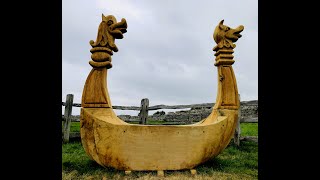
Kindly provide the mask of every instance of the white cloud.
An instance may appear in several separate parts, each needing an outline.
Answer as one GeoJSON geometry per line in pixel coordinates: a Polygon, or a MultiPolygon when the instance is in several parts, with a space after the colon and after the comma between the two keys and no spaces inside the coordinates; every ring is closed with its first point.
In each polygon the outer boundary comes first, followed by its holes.
{"type": "Polygon", "coordinates": [[[146,19],[147,18],[152,16],[150,11],[147,10],[135,5],[136,4],[134,1],[130,0],[112,1],[100,0],[96,0],[95,2],[95,6],[97,10],[101,11],[105,15],[114,15],[117,19],[119,22],[124,16],[126,20],[133,20],[143,24],[146,19]]]}

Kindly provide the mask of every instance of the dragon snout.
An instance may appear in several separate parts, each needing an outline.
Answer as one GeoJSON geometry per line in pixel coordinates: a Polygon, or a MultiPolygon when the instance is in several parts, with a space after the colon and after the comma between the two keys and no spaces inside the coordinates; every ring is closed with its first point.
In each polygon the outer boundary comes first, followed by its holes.
{"type": "Polygon", "coordinates": [[[240,33],[241,32],[244,30],[244,26],[242,25],[239,26],[234,30],[240,33]]]}
{"type": "Polygon", "coordinates": [[[232,42],[236,42],[238,39],[242,37],[242,35],[240,33],[244,30],[244,26],[242,25],[238,26],[238,27],[234,29],[230,29],[226,34],[226,38],[232,40],[232,42]]]}
{"type": "Polygon", "coordinates": [[[110,31],[111,29],[110,33],[117,39],[122,39],[123,37],[123,33],[126,33],[127,31],[127,23],[125,19],[123,17],[120,22],[113,24],[110,26],[110,31]]]}
{"type": "Polygon", "coordinates": [[[125,19],[123,17],[119,23],[117,23],[116,28],[120,30],[122,33],[126,33],[127,31],[127,23],[125,19]]]}
{"type": "Polygon", "coordinates": [[[235,30],[233,34],[239,38],[243,36],[240,34],[244,29],[244,26],[243,25],[239,25],[241,26],[238,26],[235,30]]]}

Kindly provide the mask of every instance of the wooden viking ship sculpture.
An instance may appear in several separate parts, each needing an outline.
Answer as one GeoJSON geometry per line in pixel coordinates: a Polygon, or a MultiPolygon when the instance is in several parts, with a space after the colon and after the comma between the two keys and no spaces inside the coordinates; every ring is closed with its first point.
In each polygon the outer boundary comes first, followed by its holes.
{"type": "Polygon", "coordinates": [[[218,155],[229,143],[233,135],[238,117],[239,100],[236,80],[232,66],[234,62],[233,55],[235,44],[244,28],[242,25],[234,29],[223,24],[223,20],[217,25],[214,31],[213,38],[217,44],[212,50],[216,52],[215,65],[218,69],[218,89],[216,101],[211,114],[206,118],[194,124],[186,125],[147,125],[129,124],[118,118],[113,110],[107,88],[107,73],[108,69],[112,68],[111,57],[118,49],[114,42],[117,39],[122,39],[127,27],[127,21],[123,18],[119,23],[113,15],[104,16],[102,13],[102,21],[99,26],[97,38],[95,42],[91,39],[90,43],[92,47],[90,51],[92,60],[88,63],[93,67],[89,74],[85,83],[82,96],[81,121],[81,139],[83,147],[88,156],[99,164],[105,167],[112,167],[119,170],[131,171],[154,170],[160,171],[167,170],[171,170],[192,169],[198,165],[218,155]]]}

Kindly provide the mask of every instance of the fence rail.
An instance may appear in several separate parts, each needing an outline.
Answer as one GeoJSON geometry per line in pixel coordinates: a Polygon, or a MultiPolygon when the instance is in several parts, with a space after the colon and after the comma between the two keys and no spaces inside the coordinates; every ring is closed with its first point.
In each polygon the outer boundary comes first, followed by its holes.
{"type": "MultiPolygon", "coordinates": [[[[149,106],[149,100],[146,98],[141,100],[141,107],[135,106],[112,106],[113,109],[122,110],[131,110],[140,111],[138,119],[134,120],[126,121],[127,122],[135,122],[141,124],[147,124],[148,111],[154,110],[165,109],[176,109],[199,108],[210,108],[214,106],[214,103],[193,104],[187,105],[161,105],[149,106]]],[[[62,117],[63,125],[62,135],[63,133],[63,142],[68,143],[70,138],[79,138],[81,133],[77,132],[70,132],[70,126],[71,122],[78,122],[81,120],[76,117],[71,115],[72,113],[72,107],[81,107],[81,104],[77,103],[73,103],[73,94],[68,94],[66,98],[66,102],[62,102],[62,106],[65,106],[65,111],[62,117]]],[[[238,120],[233,139],[234,139],[234,143],[238,146],[240,145],[240,141],[251,141],[258,142],[258,136],[240,136],[241,132],[240,123],[258,123],[258,118],[254,117],[255,118],[246,118],[248,119],[241,118],[241,112],[239,107],[239,116],[238,120]]],[[[257,106],[257,101],[241,101],[239,106],[257,106]]],[[[177,125],[181,124],[181,122],[175,121],[170,121],[161,125],[172,125],[176,124],[177,125]]],[[[240,100],[240,94],[239,96],[239,102],[240,100]]]]}
{"type": "MultiPolygon", "coordinates": [[[[147,109],[150,111],[152,110],[167,109],[179,109],[196,108],[209,108],[213,107],[215,103],[202,103],[204,104],[199,104],[181,105],[159,105],[151,106],[147,109]]],[[[135,106],[118,106],[116,105],[111,107],[114,109],[121,110],[131,110],[140,111],[141,109],[141,107],[135,106]]],[[[241,102],[241,105],[252,106],[256,106],[257,104],[257,103],[250,101],[247,101],[241,102]]],[[[77,103],[73,103],[72,106],[75,107],[81,107],[81,104],[77,103]]],[[[62,106],[66,106],[66,102],[62,102],[62,106]]]]}
{"type": "MultiPolygon", "coordinates": [[[[254,117],[252,118],[244,119],[240,119],[240,123],[258,123],[258,118],[254,117]]],[[[74,116],[69,117],[71,118],[71,122],[80,122],[80,117],[74,116]]],[[[128,120],[125,122],[140,122],[140,120],[138,119],[134,119],[136,120],[128,120]]],[[[63,115],[62,117],[62,121],[65,121],[66,118],[63,115]]],[[[173,122],[173,123],[176,122],[181,122],[179,121],[171,121],[169,122],[168,120],[168,123],[173,122]]]]}

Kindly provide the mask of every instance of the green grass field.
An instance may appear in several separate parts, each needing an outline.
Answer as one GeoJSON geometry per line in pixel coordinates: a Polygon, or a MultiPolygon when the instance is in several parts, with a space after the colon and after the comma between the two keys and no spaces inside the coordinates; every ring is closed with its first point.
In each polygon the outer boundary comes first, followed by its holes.
{"type": "MultiPolygon", "coordinates": [[[[205,163],[196,167],[197,173],[196,177],[191,176],[190,171],[185,170],[179,171],[165,171],[165,179],[233,179],[258,179],[258,144],[254,142],[250,142],[242,141],[240,147],[236,147],[232,140],[228,147],[221,153],[217,157],[213,158],[205,163]]],[[[130,175],[125,175],[123,171],[119,171],[112,168],[105,168],[101,166],[94,161],[90,160],[84,151],[80,142],[78,140],[62,145],[62,167],[63,165],[62,177],[64,180],[85,179],[95,179],[100,180],[104,178],[107,179],[158,179],[156,171],[147,171],[137,172],[133,171],[130,175]]],[[[258,136],[258,123],[241,123],[241,136],[258,136]]],[[[71,132],[79,132],[80,126],[79,122],[73,122],[71,125],[71,132]]]]}

